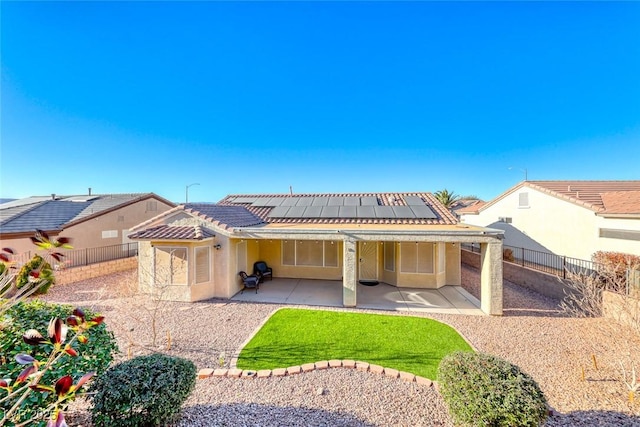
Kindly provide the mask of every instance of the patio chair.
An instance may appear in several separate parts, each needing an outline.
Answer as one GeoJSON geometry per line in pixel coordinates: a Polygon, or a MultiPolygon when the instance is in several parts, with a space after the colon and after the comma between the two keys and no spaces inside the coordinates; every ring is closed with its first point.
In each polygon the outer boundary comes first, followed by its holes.
{"type": "Polygon", "coordinates": [[[258,276],[260,279],[261,284],[267,276],[271,281],[272,279],[272,268],[268,267],[268,265],[263,261],[259,261],[254,263],[253,269],[254,275],[258,276]]]}
{"type": "Polygon", "coordinates": [[[241,270],[238,274],[241,278],[243,282],[243,289],[241,290],[241,294],[243,293],[245,289],[251,288],[255,288],[256,290],[256,295],[259,288],[260,279],[258,276],[254,275],[247,275],[247,273],[241,270]]]}

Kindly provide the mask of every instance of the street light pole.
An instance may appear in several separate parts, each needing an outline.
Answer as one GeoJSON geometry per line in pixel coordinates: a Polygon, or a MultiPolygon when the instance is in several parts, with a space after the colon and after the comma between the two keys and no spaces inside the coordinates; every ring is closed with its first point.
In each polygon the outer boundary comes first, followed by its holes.
{"type": "Polygon", "coordinates": [[[188,203],[188,195],[189,187],[196,185],[200,185],[200,183],[194,183],[187,185],[185,189],[185,203],[188,203]]]}
{"type": "Polygon", "coordinates": [[[510,170],[517,169],[523,172],[524,172],[525,176],[525,181],[528,181],[528,171],[525,167],[524,169],[520,168],[509,167],[508,169],[510,170]]]}

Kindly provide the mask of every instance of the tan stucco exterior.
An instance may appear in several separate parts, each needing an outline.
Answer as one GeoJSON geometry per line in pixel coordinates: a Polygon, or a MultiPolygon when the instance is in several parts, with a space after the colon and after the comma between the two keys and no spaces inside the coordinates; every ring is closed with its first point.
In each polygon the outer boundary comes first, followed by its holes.
{"type": "MultiPolygon", "coordinates": [[[[157,198],[145,198],[112,210],[108,210],[102,213],[71,223],[60,231],[45,230],[53,237],[62,236],[72,239],[71,243],[74,249],[92,248],[115,245],[130,242],[127,236],[129,229],[160,214],[174,207],[157,198]],[[156,209],[148,210],[150,200],[157,202],[150,205],[156,209]]],[[[0,246],[12,248],[18,254],[29,252],[34,253],[34,247],[29,238],[35,235],[35,231],[27,233],[20,233],[0,234],[0,246]]]]}
{"type": "Polygon", "coordinates": [[[206,227],[214,233],[216,237],[199,241],[142,241],[140,252],[140,285],[143,290],[151,289],[153,285],[150,275],[143,272],[143,266],[154,267],[154,248],[175,246],[187,248],[188,283],[173,287],[169,298],[184,301],[196,301],[213,297],[229,298],[241,290],[242,284],[237,272],[245,271],[251,275],[254,261],[264,261],[273,269],[274,277],[337,280],[343,280],[343,305],[348,306],[357,306],[357,283],[362,277],[360,268],[366,248],[369,257],[368,275],[375,275],[374,279],[399,287],[426,288],[439,288],[446,285],[461,285],[461,267],[460,242],[477,242],[492,248],[484,265],[486,279],[484,295],[496,295],[485,304],[486,312],[498,315],[502,313],[502,261],[494,256],[496,252],[501,254],[500,233],[492,235],[490,230],[478,227],[439,225],[364,225],[345,227],[310,225],[267,226],[233,229],[221,228],[204,219],[195,217],[180,211],[146,224],[149,228],[159,224],[182,226],[186,225],[206,227]],[[337,264],[328,266],[296,265],[283,260],[283,246],[293,241],[332,245],[331,252],[337,251],[337,264]],[[433,258],[430,272],[402,272],[402,244],[429,245],[433,258]],[[211,282],[194,284],[194,250],[199,247],[210,247],[212,272],[211,282]],[[383,249],[385,243],[393,246],[394,260],[392,269],[386,269],[383,249]]]}

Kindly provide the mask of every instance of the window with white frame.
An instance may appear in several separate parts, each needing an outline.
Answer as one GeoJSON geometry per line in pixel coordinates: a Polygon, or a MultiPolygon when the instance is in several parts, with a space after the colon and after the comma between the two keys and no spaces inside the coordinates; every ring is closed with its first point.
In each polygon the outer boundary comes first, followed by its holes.
{"type": "Polygon", "coordinates": [[[395,242],[383,242],[384,260],[384,269],[388,271],[395,271],[395,242]]]}
{"type": "Polygon", "coordinates": [[[210,247],[195,247],[195,283],[202,283],[210,281],[210,247]]]}
{"type": "Polygon", "coordinates": [[[287,240],[282,242],[282,265],[299,266],[334,267],[338,267],[338,241],[297,240],[287,240]]]}
{"type": "Polygon", "coordinates": [[[418,273],[425,274],[434,272],[434,244],[427,242],[404,242],[400,244],[400,271],[403,273],[418,273]]]}
{"type": "Polygon", "coordinates": [[[183,247],[155,247],[155,254],[154,271],[155,283],[159,285],[186,285],[188,281],[187,258],[187,248],[183,247]]]}

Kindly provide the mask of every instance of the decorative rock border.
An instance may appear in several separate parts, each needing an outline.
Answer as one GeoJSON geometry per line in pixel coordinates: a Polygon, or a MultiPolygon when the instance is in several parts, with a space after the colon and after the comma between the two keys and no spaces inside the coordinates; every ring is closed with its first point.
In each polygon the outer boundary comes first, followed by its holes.
{"type": "Polygon", "coordinates": [[[400,380],[406,382],[412,382],[429,387],[433,386],[437,388],[437,383],[427,378],[421,377],[408,372],[399,371],[395,369],[380,366],[361,361],[347,360],[331,360],[327,361],[322,361],[284,368],[279,368],[271,370],[260,370],[222,369],[215,369],[208,368],[200,369],[198,373],[198,379],[204,379],[212,377],[223,377],[249,379],[259,378],[280,377],[289,376],[311,372],[315,370],[323,370],[331,368],[337,368],[356,369],[363,372],[369,372],[400,380]]]}

